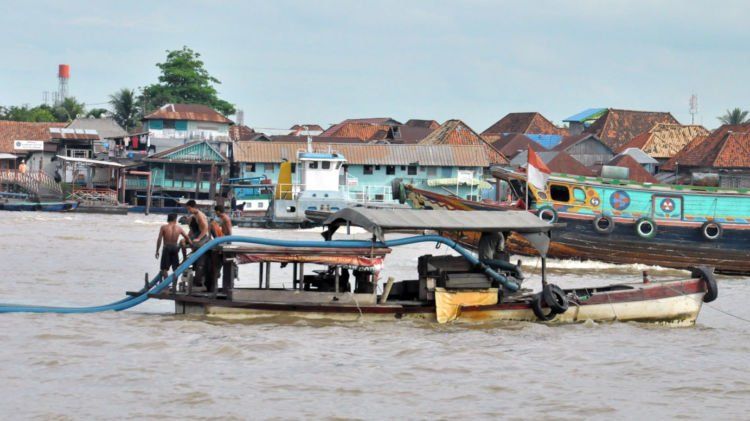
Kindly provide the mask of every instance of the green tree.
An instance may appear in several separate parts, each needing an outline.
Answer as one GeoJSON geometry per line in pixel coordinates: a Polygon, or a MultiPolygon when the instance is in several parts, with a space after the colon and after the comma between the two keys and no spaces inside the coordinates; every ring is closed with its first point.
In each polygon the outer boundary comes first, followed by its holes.
{"type": "Polygon", "coordinates": [[[156,65],[161,71],[159,78],[159,83],[144,87],[141,97],[145,114],[167,103],[189,103],[206,105],[218,111],[224,115],[231,115],[235,113],[235,108],[233,104],[219,98],[215,85],[222,82],[209,74],[200,58],[200,54],[187,47],[177,50],[167,51],[167,56],[165,61],[156,65]]]}
{"type": "Polygon", "coordinates": [[[748,116],[749,112],[739,108],[735,108],[731,110],[727,110],[725,114],[717,118],[724,124],[731,125],[739,125],[748,122],[748,116]]]}
{"type": "Polygon", "coordinates": [[[3,107],[0,111],[0,119],[5,120],[29,122],[55,122],[57,120],[50,110],[48,106],[42,105],[31,108],[25,105],[23,106],[17,106],[3,107]]]}
{"type": "Polygon", "coordinates": [[[79,102],[73,97],[66,98],[51,110],[58,122],[69,122],[80,116],[85,115],[85,109],[84,104],[79,102]]]}
{"type": "Polygon", "coordinates": [[[137,124],[139,116],[139,111],[136,102],[136,96],[134,90],[124,88],[109,96],[109,103],[111,107],[114,120],[122,127],[126,130],[134,128],[137,124]]]}
{"type": "Polygon", "coordinates": [[[106,115],[108,112],[108,110],[104,108],[93,108],[86,113],[86,117],[91,118],[99,119],[106,115]]]}

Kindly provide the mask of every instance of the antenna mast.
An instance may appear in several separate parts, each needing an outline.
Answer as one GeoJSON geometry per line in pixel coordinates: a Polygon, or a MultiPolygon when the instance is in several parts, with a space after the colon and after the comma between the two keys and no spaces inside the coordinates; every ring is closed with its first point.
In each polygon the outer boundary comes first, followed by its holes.
{"type": "Polygon", "coordinates": [[[691,124],[695,124],[695,115],[697,114],[698,110],[698,99],[697,95],[693,94],[692,94],[689,101],[689,111],[691,115],[691,124]]]}

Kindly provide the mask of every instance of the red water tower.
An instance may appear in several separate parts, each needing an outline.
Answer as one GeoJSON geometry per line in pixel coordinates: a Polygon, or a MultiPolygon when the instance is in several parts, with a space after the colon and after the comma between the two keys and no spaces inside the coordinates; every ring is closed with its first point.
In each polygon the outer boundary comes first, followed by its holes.
{"type": "Polygon", "coordinates": [[[60,64],[58,67],[58,73],[59,85],[57,97],[55,102],[59,103],[65,100],[68,96],[68,81],[70,77],[70,66],[67,64],[60,64]]]}

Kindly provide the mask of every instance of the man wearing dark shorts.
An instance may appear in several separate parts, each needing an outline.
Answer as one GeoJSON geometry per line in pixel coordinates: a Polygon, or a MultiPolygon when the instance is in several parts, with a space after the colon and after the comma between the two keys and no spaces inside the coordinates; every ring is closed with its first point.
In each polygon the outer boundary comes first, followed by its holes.
{"type": "Polygon", "coordinates": [[[185,232],[177,223],[177,214],[169,214],[167,218],[167,223],[161,227],[157,241],[155,257],[158,259],[160,255],[159,250],[162,249],[160,268],[163,279],[167,276],[170,266],[174,272],[179,264],[179,253],[180,249],[179,240],[180,236],[184,237],[187,242],[192,243],[185,232]],[[164,243],[162,248],[162,240],[164,243]]]}

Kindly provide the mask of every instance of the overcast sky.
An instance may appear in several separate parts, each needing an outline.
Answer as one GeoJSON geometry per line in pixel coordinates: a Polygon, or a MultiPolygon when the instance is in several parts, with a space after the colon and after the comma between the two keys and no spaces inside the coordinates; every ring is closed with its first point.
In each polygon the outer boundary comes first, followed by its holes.
{"type": "Polygon", "coordinates": [[[690,123],[688,100],[694,92],[699,98],[699,113],[695,121],[711,128],[717,126],[716,116],[731,107],[750,108],[750,26],[750,5],[745,1],[699,2],[671,1],[527,1],[260,1],[0,1],[0,105],[39,104],[44,90],[55,91],[57,64],[71,64],[70,93],[88,104],[107,102],[108,95],[123,87],[135,88],[155,82],[159,72],[154,64],[164,60],[165,51],[186,45],[201,53],[209,72],[223,82],[218,88],[221,96],[245,111],[245,123],[256,127],[285,128],[299,122],[327,125],[346,118],[363,117],[424,118],[442,121],[458,117],[480,132],[509,111],[538,111],[557,123],[585,108],[598,107],[669,111],[682,123],[690,123]]]}

